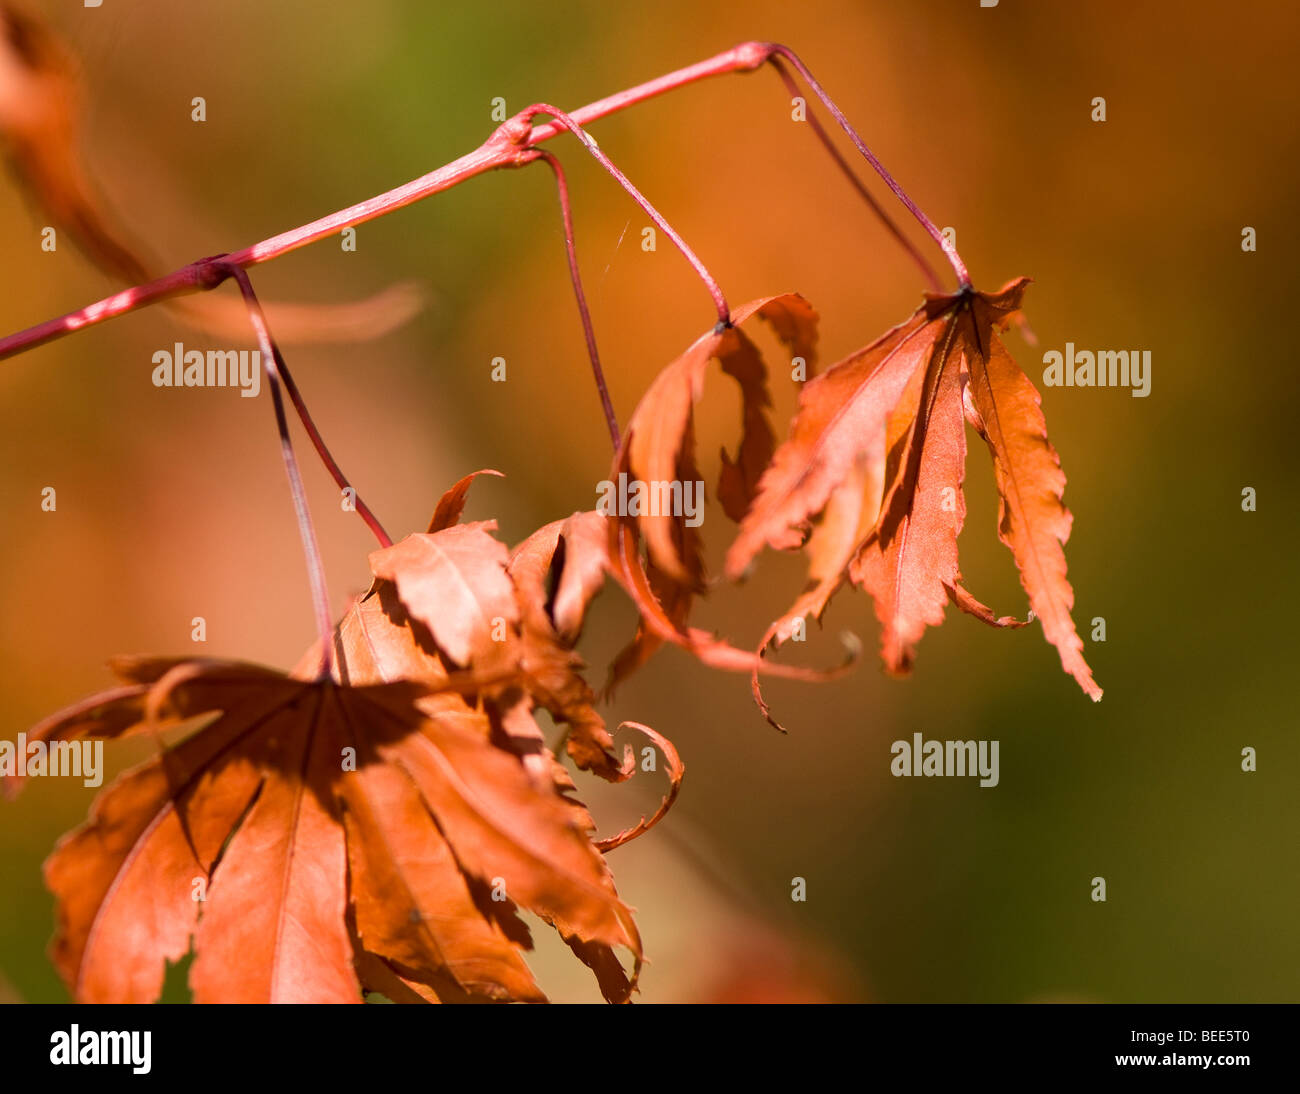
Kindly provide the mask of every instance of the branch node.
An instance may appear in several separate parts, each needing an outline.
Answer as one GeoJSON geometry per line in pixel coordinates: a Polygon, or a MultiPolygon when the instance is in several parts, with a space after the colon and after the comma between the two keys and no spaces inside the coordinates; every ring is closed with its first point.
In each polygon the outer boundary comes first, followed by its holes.
{"type": "Polygon", "coordinates": [[[229,253],[224,253],[198,260],[191,265],[195,285],[205,292],[217,287],[233,276],[238,267],[226,261],[229,253]]]}
{"type": "Polygon", "coordinates": [[[772,57],[776,49],[775,43],[759,41],[750,41],[738,45],[734,51],[739,66],[743,69],[755,70],[760,67],[772,57]]]}

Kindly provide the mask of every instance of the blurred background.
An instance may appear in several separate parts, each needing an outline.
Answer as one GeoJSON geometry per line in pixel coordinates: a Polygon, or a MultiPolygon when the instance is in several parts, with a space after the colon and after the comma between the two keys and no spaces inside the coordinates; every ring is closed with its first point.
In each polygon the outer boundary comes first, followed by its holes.
{"type": "MultiPolygon", "coordinates": [[[[1046,349],[1150,349],[1153,390],[1046,388],[1043,402],[1076,520],[1068,552],[1080,633],[1104,616],[1107,636],[1084,651],[1107,695],[1097,706],[1081,695],[1036,627],[996,634],[955,611],[923,640],[911,679],[886,679],[874,658],[878,629],[866,594],[842,592],[795,661],[835,661],[842,629],[861,634],[869,655],[850,677],[824,686],[772,683],[767,694],[791,733],[778,736],[753,710],[747,679],[710,672],[670,649],[625,685],[606,714],[649,722],[674,740],[689,768],[679,805],[655,833],[610,855],[622,894],[637,910],[651,963],[643,979],[644,1000],[1267,1001],[1300,999],[1300,843],[1297,839],[1295,369],[1289,335],[1297,241],[1297,8],[1280,0],[1162,5],[929,2],[431,4],[400,0],[334,7],[305,0],[106,4],[95,10],[69,0],[42,9],[81,60],[86,90],[84,157],[115,226],[162,270],[246,245],[411,179],[473,148],[489,134],[495,96],[513,112],[538,99],[570,109],[755,37],[797,49],[884,162],[938,225],[951,227],[979,288],[1032,276],[1025,309],[1040,346],[1009,334],[1009,347],[1040,388],[1046,349]],[[912,736],[1000,740],[1001,783],[890,777],[890,744],[912,736]],[[1244,747],[1257,749],[1258,771],[1241,772],[1244,747]],[[1257,490],[1257,512],[1242,512],[1242,488],[1257,490]],[[1092,878],[1106,878],[1106,903],[1091,900],[1092,878]],[[191,121],[193,97],[206,98],[207,121],[191,121]]],[[[155,307],[0,364],[0,739],[111,681],[103,662],[115,652],[192,653],[191,618],[207,618],[206,653],[290,667],[314,635],[309,594],[267,397],[151,386],[155,350],[214,341],[155,307]],[[57,487],[58,512],[41,512],[41,488],[57,487]]],[[[507,542],[593,501],[610,457],[567,275],[553,180],[537,165],[486,176],[358,230],[355,254],[330,239],[253,271],[262,299],[341,305],[411,280],[426,297],[413,321],[364,343],[284,347],[333,453],[394,536],[423,528],[442,489],[481,466],[507,474],[475,485],[467,516],[498,519],[507,542]],[[492,358],[508,360],[508,382],[489,382],[492,358]]],[[[733,303],[794,288],[820,309],[822,362],[834,362],[911,314],[925,283],[800,123],[773,71],[706,81],[595,124],[592,134],[709,263],[733,303]]],[[[624,420],[655,373],[712,323],[709,298],[668,243],[642,251],[643,213],[564,136],[549,145],[570,171],[580,260],[615,404],[624,420]]],[[[39,868],[58,836],[83,821],[95,791],[47,779],[0,808],[0,996],[43,1002],[67,998],[45,955],[53,914],[39,868]]],[[[118,287],[68,244],[41,252],[42,216],[9,177],[0,186],[0,327],[13,331],[103,297],[118,287]]],[[[972,436],[962,564],[970,589],[1001,613],[1026,611],[1012,560],[999,541],[989,458],[972,436]]],[[[695,620],[749,646],[800,589],[800,560],[766,555],[747,587],[717,589],[695,620]]],[[[365,587],[371,538],[309,453],[300,448],[337,607],[365,587]]],[[[645,775],[618,789],[581,782],[601,826],[613,831],[653,807],[661,787],[645,775]]],[[[634,624],[621,593],[606,591],[582,645],[597,681],[634,624]]],[[[697,423],[707,479],[740,411],[731,383],[709,384],[697,423]]],[[[544,938],[536,970],[554,999],[597,1000],[588,972],[544,938]]],[[[732,529],[714,506],[703,524],[715,573],[732,529]]],[[[783,434],[795,393],[775,377],[776,420],[783,434]]],[[[145,752],[110,746],[110,776],[145,752]]]]}

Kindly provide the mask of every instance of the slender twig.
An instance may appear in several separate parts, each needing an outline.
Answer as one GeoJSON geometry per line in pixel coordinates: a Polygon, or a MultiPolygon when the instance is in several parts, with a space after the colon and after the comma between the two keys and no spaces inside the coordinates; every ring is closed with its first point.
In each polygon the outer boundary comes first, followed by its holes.
{"type": "MultiPolygon", "coordinates": [[[[219,272],[218,263],[247,268],[276,258],[307,245],[412,204],[493,169],[520,166],[539,157],[532,147],[567,131],[559,122],[546,122],[520,134],[517,127],[502,126],[477,149],[406,184],[230,254],[197,261],[163,277],[117,293],[88,306],[0,339],[0,359],[166,299],[213,288],[229,275],[219,272]]],[[[577,109],[569,117],[581,126],[710,76],[758,69],[770,55],[766,43],[749,42],[577,109]]]]}
{"type": "Polygon", "coordinates": [[[271,336],[264,314],[248,276],[243,269],[231,265],[227,272],[237,283],[248,308],[250,321],[256,335],[273,401],[282,456],[291,491],[311,586],[321,650],[318,678],[329,679],[333,664],[332,621],[323,563],[302,480],[289,432],[281,390],[280,355],[271,336]]]}
{"type": "Polygon", "coordinates": [[[955,247],[913,201],[867,146],[842,112],[799,57],[788,47],[775,43],[769,43],[769,57],[783,57],[791,64],[826,107],[863,156],[947,256],[963,289],[970,287],[970,278],[965,265],[955,247]]]}
{"type": "MultiPolygon", "coordinates": [[[[943,286],[936,271],[912,241],[902,231],[897,224],[869,190],[857,173],[840,152],[810,106],[804,118],[832,159],[884,226],[915,262],[935,292],[941,291],[943,286]]],[[[779,56],[773,56],[770,62],[791,94],[796,96],[800,90],[779,56]]]]}
{"type": "MultiPolygon", "coordinates": [[[[212,289],[228,277],[230,268],[246,269],[414,203],[491,170],[521,166],[541,157],[536,145],[641,102],[706,78],[730,73],[752,71],[778,56],[788,61],[820,99],[868,162],[946,254],[963,286],[969,286],[969,276],[958,253],[879,162],[800,59],[787,47],[774,43],[752,41],[575,110],[566,116],[528,128],[516,118],[502,125],[479,148],[408,183],[291,230],[227,255],[201,259],[155,280],[116,293],[90,305],[0,339],[0,359],[163,300],[212,289]]],[[[689,255],[679,238],[669,230],[670,237],[689,255]]],[[[697,258],[691,263],[709,280],[697,258]]],[[[721,293],[710,287],[718,305],[721,293]]],[[[594,141],[583,141],[595,153],[594,141]]],[[[551,112],[539,106],[534,112],[551,112]]]]}
{"type": "Polygon", "coordinates": [[[548,114],[577,137],[584,147],[622,187],[675,245],[705,284],[714,302],[720,323],[730,324],[730,310],[722,290],[705,265],[684,240],[658,211],[614,164],[572,116],[548,104],[538,103],[523,111],[520,117],[530,120],[538,114],[548,114]]]}
{"type": "Polygon", "coordinates": [[[571,280],[582,324],[590,362],[613,448],[616,453],[620,443],[620,430],[601,364],[592,322],[581,279],[575,246],[572,213],[565,173],[559,161],[549,152],[541,151],[540,156],[552,170],[556,181],[562,216],[567,258],[571,280]]]}
{"type": "Polygon", "coordinates": [[[372,531],[381,548],[392,546],[392,540],[356,490],[352,486],[331,454],[313,420],[278,346],[273,343],[275,361],[286,389],[302,424],[323,464],[329,472],[340,489],[352,491],[357,513],[372,531]]]}

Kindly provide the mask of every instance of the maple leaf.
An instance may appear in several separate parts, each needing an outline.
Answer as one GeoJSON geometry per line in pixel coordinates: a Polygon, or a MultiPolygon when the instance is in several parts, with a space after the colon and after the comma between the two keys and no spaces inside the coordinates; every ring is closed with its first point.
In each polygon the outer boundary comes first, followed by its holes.
{"type": "Polygon", "coordinates": [[[428,627],[437,645],[457,664],[465,667],[494,653],[494,631],[504,637],[507,626],[519,620],[514,587],[505,569],[507,549],[489,533],[497,528],[494,520],[447,527],[433,533],[414,533],[391,547],[373,552],[369,561],[375,577],[396,583],[403,602],[412,616],[428,627]]]}
{"type": "MultiPolygon", "coordinates": [[[[742,435],[734,458],[723,448],[718,494],[725,512],[735,521],[745,517],[776,444],[767,413],[770,404],[766,367],[757,348],[739,327],[755,314],[765,320],[810,375],[816,364],[817,314],[801,295],[790,293],[755,300],[732,311],[729,322],[702,336],[658,375],[636,406],[614,458],[611,481],[624,477],[646,485],[648,496],[669,485],[697,482],[693,409],[700,396],[709,364],[714,361],[740,385],[742,400],[742,435]]],[[[643,663],[665,642],[673,642],[713,667],[731,671],[770,671],[800,679],[825,680],[839,674],[847,665],[828,670],[763,667],[759,658],[687,623],[694,598],[705,589],[702,542],[697,530],[687,524],[684,512],[664,512],[662,503],[657,511],[611,514],[608,544],[609,569],[638,607],[640,620],[636,637],[612,662],[608,691],[643,663]],[[647,561],[640,560],[639,542],[644,535],[647,561]]]]}
{"type": "Polygon", "coordinates": [[[594,705],[595,695],[582,677],[583,663],[574,650],[588,605],[604,582],[604,558],[592,544],[592,520],[604,531],[600,514],[586,513],[547,525],[510,552],[493,536],[495,521],[458,524],[472,476],[465,477],[443,497],[428,532],[413,534],[391,547],[372,552],[370,562],[381,596],[384,585],[392,588],[427,664],[422,668],[403,664],[401,675],[420,679],[432,657],[440,680],[447,664],[473,669],[504,730],[542,781],[551,777],[550,759],[532,713],[539,705],[570,726],[569,751],[577,764],[620,782],[628,776],[607,750],[613,743],[594,705]],[[560,601],[560,624],[551,616],[547,583],[553,578],[560,601]]]}
{"type": "MultiPolygon", "coordinates": [[[[521,665],[532,703],[545,707],[558,721],[567,724],[566,752],[577,767],[616,783],[627,781],[636,770],[631,745],[625,745],[621,762],[613,753],[614,742],[595,706],[595,694],[580,673],[586,665],[574,652],[588,605],[603,586],[607,569],[605,516],[587,510],[543,527],[513,550],[508,568],[520,595],[524,652],[521,665]]],[[[623,722],[619,729],[635,729],[654,743],[664,758],[670,787],[654,813],[626,830],[596,841],[596,846],[606,852],[646,833],[668,814],[680,790],[686,769],[670,740],[640,722],[623,722]]]]}
{"type": "MultiPolygon", "coordinates": [[[[519,718],[522,692],[508,684],[519,683],[519,671],[515,666],[502,673],[500,665],[494,666],[493,675],[448,671],[446,659],[426,627],[409,617],[393,583],[377,579],[366,595],[357,599],[336,629],[335,644],[339,672],[355,683],[404,678],[424,681],[433,690],[416,701],[426,710],[456,713],[476,712],[485,720],[481,723],[492,744],[521,765],[529,781],[542,794],[558,796],[570,812],[572,823],[582,831],[593,834],[596,824],[582,804],[567,795],[575,785],[544,743],[540,729],[530,717],[519,718]],[[459,694],[454,688],[461,686],[467,695],[459,694]]],[[[555,925],[573,952],[596,973],[604,997],[611,1002],[626,1001],[634,987],[610,945],[588,941],[555,925]]],[[[302,661],[310,666],[318,663],[317,651],[309,651],[302,661]]],[[[493,908],[509,913],[514,904],[494,901],[493,908]]],[[[599,851],[617,844],[593,840],[592,846],[599,851]]],[[[524,949],[532,946],[525,929],[519,940],[524,949]]],[[[612,887],[612,878],[604,871],[607,883],[612,887]]],[[[393,999],[392,991],[380,988],[393,999]]]]}
{"type": "Polygon", "coordinates": [[[868,449],[858,454],[842,482],[833,488],[819,516],[813,521],[803,548],[808,557],[808,584],[791,608],[771,625],[760,647],[765,649],[771,644],[779,645],[791,637],[797,624],[808,616],[820,618],[830,599],[843,581],[846,567],[859,545],[874,526],[878,513],[884,473],[884,433],[868,449]]]}
{"type": "Polygon", "coordinates": [[[583,512],[547,525],[519,544],[510,554],[507,570],[517,592],[520,619],[515,655],[521,668],[525,694],[519,716],[531,720],[533,710],[539,705],[568,727],[565,750],[576,765],[614,782],[623,782],[633,773],[630,746],[626,747],[622,763],[614,755],[612,738],[595,707],[596,695],[582,676],[585,664],[575,651],[588,605],[604,584],[606,574],[603,549],[604,519],[600,513],[583,512]]]}
{"type": "Polygon", "coordinates": [[[804,385],[788,439],[777,450],[726,558],[727,577],[741,579],[763,546],[786,550],[809,544],[813,552],[812,582],[793,610],[770,628],[764,644],[788,638],[795,615],[820,614],[845,577],[872,594],[882,627],[882,658],[891,672],[907,672],[923,629],[941,623],[948,600],[993,626],[1019,625],[1010,617],[998,617],[962,587],[956,541],[964,521],[965,422],[983,435],[992,453],[1000,499],[999,535],[1013,552],[1031,606],[1066,668],[1090,697],[1101,698],[1070,616],[1073,600],[1063,549],[1072,520],[1062,501],[1065,478],[1047,436],[1038,393],[1007,352],[997,334],[1018,312],[1028,279],[1018,279],[992,295],[967,289],[952,295],[929,294],[913,317],[804,385]],[[857,491],[877,489],[868,470],[878,459],[882,434],[886,458],[884,495],[870,530],[863,535],[864,515],[874,507],[869,493],[856,503],[857,491]],[[826,532],[818,539],[810,522],[821,513],[826,532]]]}
{"type": "MultiPolygon", "coordinates": [[[[338,630],[337,659],[352,682],[402,678],[424,681],[439,690],[423,702],[445,709],[472,700],[488,714],[496,744],[517,756],[539,788],[560,793],[575,811],[575,822],[592,831],[596,825],[579,802],[568,796],[575,784],[548,748],[535,714],[541,707],[565,727],[565,749],[576,766],[614,782],[625,782],[635,771],[630,745],[617,758],[613,739],[595,705],[596,696],[582,675],[585,665],[575,651],[589,603],[605,583],[605,518],[596,512],[577,513],[543,527],[510,552],[493,536],[494,521],[458,524],[470,485],[478,475],[498,472],[478,472],[463,479],[443,496],[427,533],[418,533],[370,555],[375,584],[346,615],[338,630]]],[[[663,755],[670,786],[654,813],[629,829],[594,841],[595,848],[606,852],[644,833],[665,816],[679,792],[685,768],[670,741],[638,722],[621,724],[648,737],[663,755]]],[[[561,932],[575,953],[596,972],[605,996],[611,1000],[625,998],[632,987],[609,946],[561,932]]]]}
{"type": "MultiPolygon", "coordinates": [[[[738,521],[744,514],[776,444],[766,411],[770,405],[766,368],[757,348],[739,327],[755,314],[769,322],[780,339],[811,368],[815,362],[817,314],[803,298],[793,293],[758,299],[732,311],[729,323],[701,336],[681,356],[661,371],[635,407],[614,460],[612,479],[617,481],[620,472],[652,489],[659,485],[695,483],[699,478],[694,452],[693,406],[701,394],[708,365],[714,360],[741,386],[743,433],[734,459],[722,450],[723,464],[718,488],[719,498],[729,516],[738,521]]],[[[681,512],[642,512],[635,516],[655,570],[679,585],[701,592],[704,578],[699,536],[681,512]]]]}
{"type": "Polygon", "coordinates": [[[54,961],[76,999],[84,1001],[149,1001],[160,991],[166,962],[180,960],[195,939],[190,981],[196,1001],[360,1001],[362,989],[384,990],[395,978],[419,998],[543,999],[518,951],[529,941],[513,907],[527,907],[582,944],[628,948],[639,962],[641,946],[630,911],[618,898],[602,859],[566,798],[537,788],[514,756],[492,745],[487,715],[469,708],[430,711],[418,703],[428,688],[409,682],[347,686],[332,680],[303,680],[242,663],[120,658],[113,668],[129,685],[64,711],[33,731],[33,740],[159,732],[217,711],[216,719],[121,778],[97,798],[88,823],[62,840],[46,864],[46,879],[60,906],[54,961]]]}
{"type": "MultiPolygon", "coordinates": [[[[544,526],[509,552],[492,535],[494,522],[456,525],[472,475],[446,494],[428,533],[412,535],[395,546],[372,553],[371,565],[380,586],[391,585],[426,659],[432,655],[440,670],[448,659],[474,669],[473,679],[483,681],[474,691],[482,699],[507,740],[539,782],[555,781],[563,791],[574,788],[547,748],[534,714],[541,707],[566,727],[565,749],[577,767],[614,782],[625,782],[635,772],[630,745],[619,759],[613,752],[614,741],[595,705],[597,697],[582,675],[586,665],[575,650],[589,604],[606,579],[605,518],[597,512],[580,512],[544,526]],[[474,622],[468,635],[448,627],[445,606],[471,590],[475,603],[462,616],[474,622]]],[[[604,851],[646,831],[665,815],[678,793],[685,768],[670,741],[640,723],[623,723],[651,738],[665,757],[671,787],[652,819],[616,836],[596,841],[604,851]]]]}
{"type": "Polygon", "coordinates": [[[635,987],[642,946],[630,911],[619,899],[602,853],[642,834],[662,818],[677,796],[684,768],[670,742],[639,723],[624,723],[653,739],[665,758],[670,787],[653,816],[600,841],[571,779],[546,746],[532,713],[542,706],[568,725],[568,752],[578,766],[619,782],[634,772],[630,747],[619,761],[575,650],[588,605],[605,580],[605,519],[593,512],[549,524],[510,553],[492,535],[493,521],[459,524],[472,474],[443,495],[430,529],[371,555],[376,581],[347,611],[334,632],[334,678],[315,679],[320,648],[310,649],[292,674],[236,663],[119,657],[112,666],[125,683],[57,714],[30,732],[33,741],[165,733],[207,716],[205,725],[114,783],[96,800],[88,823],[64,839],[47,862],[46,878],[59,903],[55,963],[77,1000],[144,1001],[158,996],[166,966],[195,946],[191,985],[196,1001],[356,1001],[366,989],[403,1001],[543,1000],[521,955],[533,943],[517,908],[529,909],[555,928],[577,956],[594,971],[606,999],[625,1002],[635,987]],[[617,958],[619,948],[634,956],[631,976],[617,958]]]}

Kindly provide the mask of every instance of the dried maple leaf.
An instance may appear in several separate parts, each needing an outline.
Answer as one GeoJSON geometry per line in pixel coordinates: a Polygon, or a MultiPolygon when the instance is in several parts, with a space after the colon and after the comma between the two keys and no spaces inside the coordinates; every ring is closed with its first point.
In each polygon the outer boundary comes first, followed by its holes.
{"type": "MultiPolygon", "coordinates": [[[[931,295],[909,320],[804,385],[789,437],[776,452],[726,559],[727,576],[739,580],[763,545],[786,550],[809,542],[814,550],[811,588],[766,637],[777,642],[788,636],[794,613],[821,612],[845,575],[872,594],[882,626],[882,658],[892,672],[907,672],[923,629],[942,621],[947,600],[995,626],[1015,625],[1015,620],[997,617],[962,588],[956,542],[964,519],[965,420],[984,436],[992,453],[1001,501],[999,536],[1012,550],[1032,608],[1067,669],[1091,698],[1101,698],[1070,616],[1074,596],[1067,579],[1063,545],[1069,534],[1070,516],[1062,501],[1065,478],[1047,436],[1038,393],[1004,348],[997,334],[1018,312],[1027,280],[1020,278],[992,295],[967,289],[952,295],[931,295]],[[884,496],[871,531],[850,548],[852,517],[838,513],[842,489],[854,498],[883,433],[887,454],[884,496]],[[811,522],[820,513],[831,528],[819,542],[809,538],[811,522]]],[[[866,499],[858,510],[856,535],[872,502],[866,499]]]]}
{"type": "MultiPolygon", "coordinates": [[[[637,604],[642,617],[635,640],[615,658],[610,675],[610,689],[646,661],[665,640],[677,644],[712,666],[735,671],[756,671],[758,658],[687,624],[694,597],[705,589],[701,538],[683,511],[663,512],[663,502],[675,484],[682,492],[701,477],[696,465],[693,409],[700,396],[708,367],[713,360],[739,383],[742,399],[742,436],[734,458],[724,450],[717,494],[726,514],[739,521],[752,503],[760,478],[774,449],[774,436],[768,420],[769,397],[766,368],[758,349],[739,327],[754,315],[762,317],[810,373],[816,362],[817,314],[801,296],[791,293],[755,300],[731,312],[730,322],[702,336],[658,375],[635,409],[614,458],[611,481],[643,484],[646,498],[659,498],[658,512],[612,513],[609,534],[610,570],[637,604]],[[647,562],[641,563],[638,543],[645,536],[647,562]]],[[[790,674],[806,679],[825,679],[839,671],[802,670],[790,674]]]]}
{"type": "MultiPolygon", "coordinates": [[[[613,739],[595,706],[595,695],[582,675],[585,665],[575,651],[588,605],[605,581],[605,520],[598,512],[578,513],[543,527],[509,553],[493,536],[493,522],[458,525],[469,486],[479,472],[460,481],[444,496],[426,533],[415,534],[370,556],[376,580],[369,593],[354,605],[339,628],[339,659],[356,681],[359,667],[368,679],[412,678],[437,686],[443,692],[424,701],[445,706],[472,700],[488,714],[496,743],[518,756],[537,786],[564,794],[575,810],[575,821],[589,831],[595,827],[584,807],[567,796],[575,784],[547,746],[535,712],[541,707],[566,728],[566,750],[576,766],[614,782],[625,782],[635,771],[630,746],[620,759],[613,754],[613,739]],[[470,682],[462,696],[447,693],[446,686],[467,669],[470,682]],[[461,605],[457,621],[446,618],[450,604],[461,605]]],[[[594,844],[607,851],[645,832],[664,816],[677,796],[685,769],[670,742],[639,722],[622,724],[649,736],[664,756],[670,787],[652,818],[594,844]]],[[[596,971],[607,998],[625,998],[630,986],[610,947],[565,935],[573,951],[596,971]]]]}
{"type": "Polygon", "coordinates": [[[428,627],[436,643],[458,666],[482,661],[494,653],[494,633],[504,636],[509,625],[519,621],[514,588],[505,570],[507,549],[489,533],[497,528],[494,520],[447,527],[435,532],[411,534],[394,546],[371,553],[370,564],[375,577],[396,583],[401,597],[412,616],[428,627]]]}
{"type": "Polygon", "coordinates": [[[641,945],[629,909],[617,898],[602,858],[561,794],[540,791],[513,756],[492,745],[487,715],[471,709],[431,711],[418,704],[428,688],[408,682],[345,687],[332,680],[303,680],[236,663],[123,659],[114,668],[129,685],[56,716],[32,732],[40,740],[157,732],[217,711],[216,719],[121,778],[97,799],[89,823],[62,840],[45,866],[47,881],[60,903],[54,960],[75,998],[86,1001],[146,1001],[158,996],[166,962],[181,958],[195,935],[191,985],[196,1001],[360,1001],[362,988],[377,989],[365,970],[378,961],[419,996],[541,999],[521,956],[515,903],[536,912],[567,936],[605,947],[625,946],[639,959],[641,945]],[[509,896],[509,903],[493,901],[492,888],[509,896]]]}
{"type": "MultiPolygon", "coordinates": [[[[734,459],[724,451],[718,493],[727,514],[738,520],[743,516],[775,445],[767,414],[770,403],[765,365],[754,343],[738,328],[755,313],[769,322],[782,341],[811,366],[815,360],[816,314],[803,298],[793,293],[755,300],[731,312],[730,323],[702,336],[680,357],[662,370],[635,407],[614,460],[612,481],[625,474],[629,481],[646,484],[647,500],[656,489],[699,480],[694,453],[693,407],[701,394],[708,365],[716,358],[724,372],[738,381],[742,396],[742,437],[734,459]]],[[[684,512],[631,513],[643,534],[654,569],[681,586],[701,592],[704,578],[698,533],[687,525],[684,512]]]]}
{"type": "MultiPolygon", "coordinates": [[[[446,667],[446,658],[425,626],[410,618],[393,583],[377,579],[369,592],[354,603],[336,630],[335,647],[339,672],[355,683],[404,678],[422,681],[435,690],[416,701],[423,709],[462,715],[468,712],[482,718],[481,726],[493,745],[520,764],[531,784],[542,794],[557,796],[570,812],[572,825],[590,835],[596,826],[585,807],[567,795],[574,787],[571,779],[550,753],[535,722],[523,722],[513,715],[521,692],[512,686],[521,682],[518,669],[495,666],[491,675],[470,673],[466,685],[455,685],[456,678],[467,674],[446,667]],[[452,687],[461,686],[474,705],[452,687]]],[[[596,973],[603,995],[612,1002],[625,1002],[634,986],[610,945],[589,941],[560,929],[561,935],[576,955],[596,973]]],[[[494,902],[492,907],[504,915],[513,911],[513,902],[494,902]]],[[[526,929],[517,938],[523,948],[532,948],[526,929]]],[[[318,664],[317,650],[305,655],[303,664],[318,664]]],[[[417,1000],[426,989],[408,984],[417,1000]]],[[[606,839],[591,844],[598,850],[606,850],[606,839]]],[[[391,989],[378,989],[395,999],[391,989]]],[[[612,879],[605,870],[606,880],[612,890],[612,879]]]]}
{"type": "Polygon", "coordinates": [[[445,494],[428,532],[373,554],[376,583],[347,612],[334,633],[335,678],[312,679],[320,650],[310,650],[291,676],[243,664],[120,658],[113,666],[125,684],[61,712],[32,730],[31,739],[110,738],[175,729],[204,714],[210,722],[114,784],[97,799],[88,823],[62,841],[47,863],[47,880],[60,905],[55,961],[76,999],[134,1001],[156,998],[167,963],[196,948],[190,983],[197,1001],[358,1000],[363,989],[410,1001],[543,998],[520,955],[532,942],[516,908],[527,908],[552,925],[595,974],[607,1000],[628,999],[642,958],[639,935],[601,854],[646,831],[668,811],[684,769],[671,743],[637,723],[664,754],[671,788],[651,818],[599,842],[588,810],[569,795],[575,785],[546,746],[532,712],[542,706],[568,725],[568,751],[578,765],[618,782],[633,774],[630,749],[619,762],[574,649],[588,605],[605,580],[605,520],[591,512],[546,526],[508,555],[487,522],[458,525],[471,475],[445,494]],[[636,966],[629,977],[616,954],[630,950],[636,966]]]}
{"type": "MultiPolygon", "coordinates": [[[[415,635],[427,634],[428,641],[416,640],[440,667],[446,659],[474,669],[474,678],[485,682],[475,689],[510,744],[541,783],[556,779],[561,789],[572,789],[572,782],[554,762],[534,714],[541,707],[566,727],[566,751],[577,767],[614,782],[625,782],[634,772],[630,745],[621,760],[613,754],[614,741],[595,705],[596,696],[582,675],[585,665],[575,650],[588,605],[605,583],[605,518],[597,512],[582,512],[544,526],[506,555],[504,546],[491,536],[492,522],[456,526],[472,475],[448,492],[429,531],[371,555],[372,570],[380,584],[390,584],[415,635]],[[447,603],[473,589],[477,599],[461,616],[473,622],[471,634],[451,630],[444,617],[447,603]]],[[[636,827],[637,835],[663,816],[677,795],[684,767],[669,741],[638,723],[624,723],[650,736],[666,758],[671,787],[653,820],[636,827]]],[[[632,837],[623,834],[597,843],[606,850],[632,837]]]]}
{"type": "Polygon", "coordinates": [[[770,644],[780,645],[791,637],[797,624],[808,616],[821,617],[830,599],[843,581],[847,564],[877,520],[884,473],[884,440],[882,432],[877,443],[857,456],[844,480],[833,488],[821,513],[812,523],[808,537],[803,546],[809,561],[809,576],[806,588],[788,611],[771,625],[761,644],[764,649],[770,644]]]}
{"type": "Polygon", "coordinates": [[[440,500],[431,519],[427,532],[432,533],[451,527],[459,523],[466,503],[469,489],[479,476],[504,477],[503,473],[494,469],[485,468],[465,476],[446,491],[440,500]]]}
{"type": "Polygon", "coordinates": [[[512,550],[507,569],[517,593],[520,618],[518,633],[512,636],[513,652],[503,651],[504,656],[515,658],[522,671],[523,688],[516,717],[535,726],[532,713],[539,705],[568,727],[565,750],[576,765],[617,783],[626,780],[633,772],[629,746],[621,763],[613,754],[613,740],[595,706],[596,696],[581,674],[586,665],[575,651],[587,607],[605,580],[603,545],[604,518],[596,512],[582,512],[543,527],[512,550]]]}
{"type": "MultiPolygon", "coordinates": [[[[506,734],[542,781],[551,778],[550,758],[531,712],[539,705],[570,726],[569,751],[578,764],[613,779],[621,766],[606,751],[612,742],[594,705],[595,696],[580,674],[584,664],[574,651],[588,603],[603,583],[603,558],[589,550],[561,551],[561,545],[599,514],[580,514],[544,527],[511,552],[493,536],[495,521],[457,524],[472,476],[466,477],[444,496],[427,533],[412,534],[393,546],[373,552],[370,559],[378,590],[391,585],[417,646],[443,670],[446,663],[473,669],[506,734]],[[553,573],[566,592],[563,636],[548,610],[547,580],[553,573]],[[576,601],[569,592],[575,579],[579,582],[576,601]]],[[[410,666],[403,666],[402,675],[411,676],[410,666]]]]}
{"type": "MultiPolygon", "coordinates": [[[[616,783],[626,782],[636,771],[631,746],[626,744],[621,759],[614,754],[614,741],[595,705],[596,696],[582,675],[585,664],[575,651],[588,606],[604,584],[606,573],[606,518],[588,510],[544,526],[513,549],[506,568],[516,588],[520,616],[518,634],[511,634],[502,645],[502,657],[519,671],[492,702],[499,706],[503,692],[513,704],[502,720],[525,740],[541,739],[533,711],[541,707],[566,727],[565,748],[574,765],[616,783]]],[[[686,768],[669,740],[641,722],[623,722],[619,728],[636,730],[654,742],[664,759],[670,787],[655,812],[628,829],[596,841],[596,846],[606,852],[647,832],[667,814],[679,792],[686,768]]],[[[552,773],[563,790],[573,787],[557,764],[552,773]]]]}

